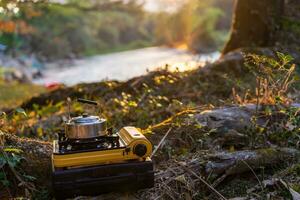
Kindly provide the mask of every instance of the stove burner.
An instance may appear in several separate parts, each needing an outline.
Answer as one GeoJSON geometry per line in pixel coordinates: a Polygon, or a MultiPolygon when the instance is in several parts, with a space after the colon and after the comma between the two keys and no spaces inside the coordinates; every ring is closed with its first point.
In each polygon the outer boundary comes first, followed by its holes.
{"type": "Polygon", "coordinates": [[[118,148],[120,147],[119,136],[115,135],[110,135],[112,136],[101,136],[93,138],[83,139],[72,139],[64,138],[60,137],[59,142],[58,140],[59,153],[63,154],[68,153],[76,153],[88,151],[98,150],[102,150],[118,148]]]}

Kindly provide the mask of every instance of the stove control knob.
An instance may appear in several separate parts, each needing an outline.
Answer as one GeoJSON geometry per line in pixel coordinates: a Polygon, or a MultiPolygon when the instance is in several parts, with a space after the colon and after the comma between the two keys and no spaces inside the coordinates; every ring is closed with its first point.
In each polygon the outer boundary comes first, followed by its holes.
{"type": "Polygon", "coordinates": [[[133,153],[140,157],[142,157],[146,154],[147,150],[147,149],[146,145],[142,144],[138,144],[134,147],[133,152],[133,153]]]}

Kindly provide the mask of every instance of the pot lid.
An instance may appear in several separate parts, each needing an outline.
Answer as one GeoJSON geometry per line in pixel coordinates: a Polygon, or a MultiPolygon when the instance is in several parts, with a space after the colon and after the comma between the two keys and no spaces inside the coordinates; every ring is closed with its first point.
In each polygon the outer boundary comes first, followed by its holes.
{"type": "Polygon", "coordinates": [[[75,117],[71,119],[71,122],[73,122],[77,124],[89,124],[102,122],[105,120],[103,119],[100,120],[98,116],[91,116],[87,115],[83,115],[81,116],[75,117]]]}

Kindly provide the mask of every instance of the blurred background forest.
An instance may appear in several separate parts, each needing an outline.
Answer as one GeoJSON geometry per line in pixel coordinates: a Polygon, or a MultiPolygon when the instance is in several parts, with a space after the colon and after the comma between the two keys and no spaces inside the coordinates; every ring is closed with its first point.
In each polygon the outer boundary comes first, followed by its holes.
{"type": "Polygon", "coordinates": [[[88,0],[84,1],[76,0],[66,0],[64,1],[1,1],[0,6],[0,37],[1,51],[18,58],[23,55],[34,55],[39,61],[52,61],[56,59],[75,58],[73,57],[92,55],[159,45],[180,46],[184,46],[195,52],[208,52],[215,51],[221,48],[226,40],[230,27],[233,0],[227,0],[223,1],[215,0],[200,1],[196,0],[174,1],[167,0],[161,1],[145,1],[131,0],[123,1],[119,0],[115,1],[103,0],[96,1],[88,0]]]}
{"type": "Polygon", "coordinates": [[[160,64],[164,65],[171,61],[177,64],[196,58],[196,63],[199,55],[204,53],[219,52],[228,38],[230,30],[233,5],[233,0],[208,0],[204,1],[194,0],[89,0],[82,1],[77,0],[1,0],[0,6],[0,108],[17,105],[25,99],[45,91],[45,84],[60,83],[60,80],[66,80],[66,76],[78,83],[91,77],[91,74],[82,75],[89,70],[99,82],[104,78],[98,75],[107,73],[107,69],[113,69],[106,76],[110,79],[118,78],[121,74],[114,75],[119,72],[128,77],[128,68],[132,68],[131,77],[142,75],[150,68],[160,64]],[[105,58],[101,58],[91,63],[87,62],[81,63],[81,70],[76,72],[71,70],[75,68],[71,63],[74,60],[101,54],[109,55],[105,58]],[[45,71],[50,68],[55,70],[48,82],[44,81],[38,85],[32,85],[33,80],[45,78],[45,71]],[[112,58],[109,53],[131,50],[134,49],[142,49],[138,52],[112,58]],[[55,78],[62,74],[60,68],[67,67],[71,68],[57,82],[55,78]],[[159,47],[154,49],[142,50],[146,47],[159,47]],[[93,70],[99,72],[94,74],[93,70]],[[163,46],[168,48],[163,50],[163,46]]]}

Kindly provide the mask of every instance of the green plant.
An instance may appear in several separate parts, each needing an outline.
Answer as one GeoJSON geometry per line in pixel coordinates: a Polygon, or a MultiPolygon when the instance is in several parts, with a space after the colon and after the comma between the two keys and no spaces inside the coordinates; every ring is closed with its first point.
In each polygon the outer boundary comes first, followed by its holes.
{"type": "Polygon", "coordinates": [[[4,186],[8,191],[9,194],[12,195],[10,191],[10,189],[14,188],[14,192],[16,192],[16,187],[19,189],[23,189],[26,196],[30,196],[30,194],[36,190],[34,184],[31,182],[35,180],[35,178],[26,174],[23,170],[22,166],[22,162],[25,158],[21,156],[22,151],[19,149],[7,147],[4,147],[0,148],[0,185],[4,186]]]}
{"type": "Polygon", "coordinates": [[[16,134],[20,133],[18,132],[23,132],[26,126],[28,118],[27,114],[23,108],[17,108],[11,111],[12,112],[6,113],[4,112],[0,113],[0,131],[3,131],[7,133],[13,132],[16,134]]]}
{"type": "Polygon", "coordinates": [[[22,150],[12,147],[6,146],[4,140],[1,140],[4,136],[4,134],[1,130],[6,130],[7,127],[11,119],[12,118],[17,115],[21,115],[27,117],[25,110],[21,108],[17,108],[7,115],[4,111],[0,116],[1,123],[0,130],[0,185],[4,186],[9,191],[10,188],[14,188],[16,187],[24,189],[24,194],[29,194],[35,191],[35,187],[32,182],[35,178],[26,174],[23,170],[22,165],[24,158],[21,154],[22,150]]]}
{"type": "Polygon", "coordinates": [[[29,175],[24,172],[22,164],[25,159],[22,155],[22,150],[12,147],[5,145],[5,141],[1,139],[4,138],[4,134],[1,130],[6,130],[7,127],[11,120],[14,116],[21,115],[27,117],[27,114],[23,108],[17,108],[7,115],[5,112],[1,113],[0,117],[0,176],[0,185],[6,188],[10,197],[12,194],[10,189],[14,188],[15,193],[18,187],[18,190],[24,190],[24,194],[29,197],[31,193],[35,191],[35,187],[32,181],[36,179],[29,175]]]}
{"type": "Polygon", "coordinates": [[[264,104],[271,104],[273,105],[279,103],[289,103],[291,100],[288,98],[287,93],[289,88],[295,79],[294,74],[296,66],[292,62],[293,58],[289,55],[277,52],[275,58],[269,56],[252,54],[247,54],[245,57],[245,64],[249,69],[251,73],[255,76],[256,80],[255,95],[256,103],[257,105],[264,104]]]}
{"type": "Polygon", "coordinates": [[[263,145],[275,144],[278,146],[286,146],[299,147],[300,143],[300,114],[299,116],[300,109],[289,105],[288,106],[282,105],[268,105],[270,106],[262,105],[256,115],[251,118],[251,126],[246,128],[244,131],[249,137],[251,147],[257,147],[263,145]]]}
{"type": "Polygon", "coordinates": [[[250,146],[263,145],[267,145],[270,143],[275,143],[281,146],[293,145],[294,146],[298,144],[300,139],[299,132],[300,122],[299,109],[291,106],[292,99],[290,98],[288,94],[293,84],[296,80],[295,70],[296,66],[292,63],[293,59],[290,55],[282,54],[284,53],[277,52],[275,57],[266,56],[262,55],[250,54],[245,55],[245,64],[254,76],[256,84],[254,88],[246,88],[246,92],[243,98],[236,94],[235,89],[233,91],[236,101],[245,103],[252,102],[256,102],[256,114],[251,118],[252,126],[247,128],[245,131],[250,137],[250,146]]]}

